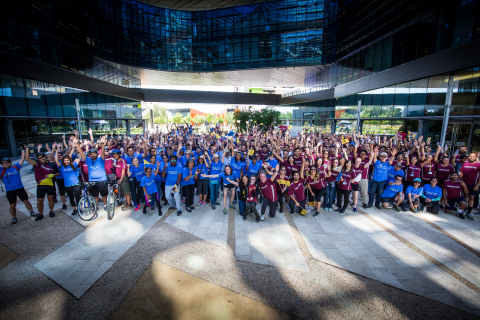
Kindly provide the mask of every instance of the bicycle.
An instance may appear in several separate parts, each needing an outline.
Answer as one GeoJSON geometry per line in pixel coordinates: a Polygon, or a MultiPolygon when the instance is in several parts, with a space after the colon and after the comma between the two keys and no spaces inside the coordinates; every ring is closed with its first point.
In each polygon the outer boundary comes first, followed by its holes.
{"type": "Polygon", "coordinates": [[[107,219],[109,220],[113,219],[114,213],[116,206],[116,205],[120,205],[122,202],[122,198],[119,191],[118,190],[118,182],[116,181],[108,181],[110,182],[108,183],[112,185],[112,187],[109,192],[107,198],[107,219]]]}
{"type": "Polygon", "coordinates": [[[80,218],[85,221],[90,221],[97,217],[98,205],[94,197],[88,193],[88,186],[96,184],[95,182],[84,182],[80,184],[84,187],[84,191],[83,195],[78,204],[78,213],[80,218]]]}

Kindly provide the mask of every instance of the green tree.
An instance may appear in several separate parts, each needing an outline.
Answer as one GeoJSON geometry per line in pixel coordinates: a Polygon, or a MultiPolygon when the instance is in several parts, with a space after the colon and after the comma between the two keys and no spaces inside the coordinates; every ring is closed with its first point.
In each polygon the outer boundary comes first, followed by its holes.
{"type": "Polygon", "coordinates": [[[135,118],[133,114],[134,113],[128,112],[126,112],[124,116],[124,118],[128,118],[131,119],[135,118]]]}
{"type": "Polygon", "coordinates": [[[235,116],[234,112],[228,112],[226,117],[226,121],[229,126],[230,124],[230,126],[235,124],[235,116]]]}
{"type": "Polygon", "coordinates": [[[287,112],[285,113],[281,113],[280,118],[281,119],[293,119],[293,117],[292,112],[287,112]]]}
{"type": "Polygon", "coordinates": [[[186,115],[188,116],[183,117],[183,121],[185,124],[185,122],[189,125],[191,124],[192,120],[192,118],[190,114],[186,115]]]}
{"type": "Polygon", "coordinates": [[[216,120],[217,116],[213,114],[209,113],[206,116],[206,122],[210,124],[216,124],[216,120]]]}
{"type": "Polygon", "coordinates": [[[192,118],[193,123],[197,125],[201,125],[201,124],[205,123],[206,118],[205,115],[197,114],[195,116],[194,114],[193,120],[192,118]]]}
{"type": "Polygon", "coordinates": [[[224,118],[222,116],[218,115],[217,114],[215,124],[219,124],[217,123],[223,124],[224,122],[224,118]]]}
{"type": "Polygon", "coordinates": [[[265,132],[268,128],[281,124],[280,115],[281,115],[280,111],[275,110],[272,108],[266,108],[259,111],[255,111],[252,107],[250,107],[244,111],[235,111],[235,120],[237,128],[242,130],[246,130],[247,125],[247,121],[249,121],[249,125],[259,125],[261,130],[265,132]],[[237,123],[239,119],[240,123],[237,123]]]}
{"type": "Polygon", "coordinates": [[[173,123],[178,124],[184,123],[183,122],[183,118],[182,114],[177,112],[177,113],[173,115],[173,123]]]}
{"type": "Polygon", "coordinates": [[[154,104],[153,107],[154,114],[154,118],[161,117],[159,116],[164,116],[166,119],[166,108],[164,107],[162,107],[158,104],[154,104]]]}
{"type": "Polygon", "coordinates": [[[159,124],[166,124],[167,122],[167,117],[165,116],[161,116],[154,118],[154,123],[159,124]]]}

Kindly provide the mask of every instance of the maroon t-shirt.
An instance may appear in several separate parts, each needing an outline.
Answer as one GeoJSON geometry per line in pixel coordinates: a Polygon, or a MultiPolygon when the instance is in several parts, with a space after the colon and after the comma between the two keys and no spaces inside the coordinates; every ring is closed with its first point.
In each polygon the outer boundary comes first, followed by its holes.
{"type": "Polygon", "coordinates": [[[454,172],[455,172],[455,168],[450,164],[446,165],[448,166],[443,166],[442,164],[438,164],[436,165],[437,177],[438,179],[443,181],[448,180],[451,173],[454,172]]]}
{"type": "Polygon", "coordinates": [[[302,179],[298,179],[300,180],[296,182],[292,182],[290,185],[288,193],[289,195],[293,195],[298,202],[303,201],[305,198],[303,183],[303,181],[302,179]]]}
{"type": "Polygon", "coordinates": [[[88,170],[88,166],[82,159],[79,163],[80,172],[79,176],[79,180],[82,182],[88,182],[89,180],[88,170]]]}
{"type": "MultiPolygon", "coordinates": [[[[404,170],[406,169],[406,161],[404,160],[400,162],[401,165],[401,169],[404,170]]],[[[399,164],[399,161],[395,160],[392,162],[392,166],[395,166],[398,162],[399,164]]]]}
{"type": "Polygon", "coordinates": [[[420,178],[421,167],[417,165],[413,165],[411,164],[407,167],[405,175],[405,180],[411,182],[416,178],[420,178]]]}
{"type": "Polygon", "coordinates": [[[345,190],[352,190],[352,186],[351,186],[353,178],[355,177],[353,171],[352,172],[348,172],[342,173],[342,175],[340,181],[338,185],[340,189],[345,190]]]}
{"type": "Polygon", "coordinates": [[[319,172],[318,180],[315,183],[315,180],[310,176],[308,176],[306,182],[311,185],[310,186],[312,189],[319,190],[325,187],[326,187],[325,177],[325,173],[323,172],[319,172]]]}
{"type": "Polygon", "coordinates": [[[275,178],[275,184],[276,190],[277,192],[281,192],[281,183],[278,182],[282,180],[285,181],[289,181],[289,177],[285,174],[286,175],[282,178],[281,179],[280,174],[278,174],[275,178]]]}
{"type": "Polygon", "coordinates": [[[285,165],[286,169],[286,174],[291,181],[293,174],[294,171],[299,171],[300,168],[296,165],[287,164],[285,165]]]}
{"type": "Polygon", "coordinates": [[[126,163],[125,159],[121,158],[117,160],[115,164],[115,172],[117,177],[120,178],[121,178],[122,172],[122,170],[126,169],[126,163]]]}
{"type": "Polygon", "coordinates": [[[267,159],[268,157],[268,151],[266,152],[264,152],[260,150],[259,152],[260,156],[260,157],[262,161],[267,159]]]}
{"type": "Polygon", "coordinates": [[[334,170],[331,170],[331,176],[327,178],[326,179],[327,182],[332,182],[336,180],[339,174],[339,172],[334,170]]]}
{"type": "MultiPolygon", "coordinates": [[[[43,163],[36,162],[34,165],[34,174],[37,184],[39,184],[45,179],[47,175],[56,173],[54,169],[54,165],[49,163],[41,164],[43,163]]],[[[44,184],[47,185],[51,185],[49,184],[44,184]]]]}
{"type": "Polygon", "coordinates": [[[449,180],[446,180],[443,184],[443,189],[446,190],[446,196],[448,200],[452,200],[462,196],[462,189],[461,182],[459,181],[453,182],[449,180]]]}
{"type": "MultiPolygon", "coordinates": [[[[352,167],[353,177],[354,180],[360,173],[362,175],[362,179],[368,179],[368,167],[363,166],[365,165],[360,164],[361,165],[357,168],[354,164],[352,167]]],[[[352,181],[352,184],[358,184],[358,182],[356,182],[352,181]]]]}
{"type": "Polygon", "coordinates": [[[104,160],[106,161],[105,162],[104,166],[105,168],[106,174],[113,174],[114,172],[114,162],[115,162],[113,158],[108,158],[104,160]]]}
{"type": "Polygon", "coordinates": [[[303,157],[302,156],[298,157],[295,157],[294,155],[294,163],[300,168],[302,166],[303,160],[302,161],[303,157]]]}
{"type": "Polygon", "coordinates": [[[425,164],[423,168],[422,169],[422,179],[427,180],[429,180],[435,176],[435,164],[433,163],[428,163],[430,164],[425,164]]]}
{"type": "Polygon", "coordinates": [[[473,163],[467,162],[466,162],[462,164],[462,166],[459,172],[463,172],[463,176],[462,178],[465,183],[467,186],[471,186],[475,185],[478,181],[479,176],[480,172],[480,163],[478,162],[473,163]]]}
{"type": "Polygon", "coordinates": [[[272,179],[268,179],[264,182],[260,181],[259,184],[261,190],[265,198],[267,198],[270,202],[274,202],[278,200],[278,198],[276,192],[275,183],[270,180],[272,179]]]}

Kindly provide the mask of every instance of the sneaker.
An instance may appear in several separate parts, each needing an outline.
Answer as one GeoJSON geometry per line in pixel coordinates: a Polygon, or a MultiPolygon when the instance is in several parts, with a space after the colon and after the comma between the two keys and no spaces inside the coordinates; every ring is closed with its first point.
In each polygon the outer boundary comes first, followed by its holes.
{"type": "Polygon", "coordinates": [[[195,210],[195,208],[193,205],[191,206],[190,207],[191,210],[195,210]]]}
{"type": "Polygon", "coordinates": [[[147,212],[147,206],[144,206],[143,209],[143,214],[146,214],[147,212]]]}
{"type": "Polygon", "coordinates": [[[72,213],[72,215],[76,215],[77,214],[77,210],[75,208],[72,213]]]}
{"type": "Polygon", "coordinates": [[[168,201],[165,200],[164,203],[165,206],[168,205],[168,201]]]}
{"type": "Polygon", "coordinates": [[[155,208],[155,206],[153,204],[151,207],[151,210],[154,210],[155,208]]]}
{"type": "Polygon", "coordinates": [[[192,212],[192,211],[189,206],[188,208],[187,206],[186,211],[188,212],[192,212]]]}
{"type": "Polygon", "coordinates": [[[338,212],[341,214],[345,213],[345,209],[342,209],[338,212]]]}
{"type": "Polygon", "coordinates": [[[177,212],[177,216],[180,216],[182,213],[182,211],[178,210],[177,212]]]}
{"type": "Polygon", "coordinates": [[[381,210],[383,208],[379,205],[375,205],[376,208],[381,210]]]}
{"type": "Polygon", "coordinates": [[[284,209],[280,207],[278,209],[280,214],[283,210],[284,209]]]}
{"type": "Polygon", "coordinates": [[[220,205],[220,203],[219,202],[215,202],[215,205],[220,205]]]}
{"type": "Polygon", "coordinates": [[[12,219],[11,224],[16,224],[18,221],[16,217],[12,219]]]}
{"type": "Polygon", "coordinates": [[[260,221],[260,218],[257,217],[255,221],[257,223],[261,222],[260,221]]]}
{"type": "Polygon", "coordinates": [[[466,215],[466,219],[467,218],[470,220],[474,220],[472,213],[467,213],[466,215]]]}
{"type": "Polygon", "coordinates": [[[163,214],[161,208],[160,208],[158,212],[159,216],[162,216],[163,214]]]}
{"type": "Polygon", "coordinates": [[[366,209],[370,208],[374,205],[371,204],[368,204],[365,208],[366,209]]]}
{"type": "Polygon", "coordinates": [[[107,210],[107,205],[104,205],[103,207],[106,212],[107,210]]]}
{"type": "Polygon", "coordinates": [[[233,204],[236,204],[237,202],[237,200],[235,200],[234,199],[233,204]]]}
{"type": "Polygon", "coordinates": [[[245,221],[247,220],[247,216],[245,214],[243,217],[244,222],[245,221]]]}
{"type": "Polygon", "coordinates": [[[264,215],[261,215],[260,218],[261,221],[264,221],[265,220],[264,215]]]}
{"type": "Polygon", "coordinates": [[[223,209],[223,213],[226,214],[227,214],[227,209],[223,209]]]}
{"type": "Polygon", "coordinates": [[[139,204],[135,206],[135,211],[138,211],[141,207],[141,205],[139,204]]]}
{"type": "Polygon", "coordinates": [[[197,204],[197,206],[199,206],[203,204],[203,201],[200,200],[197,204]]]}
{"type": "Polygon", "coordinates": [[[400,212],[400,210],[397,205],[394,205],[393,208],[393,210],[397,211],[395,212],[400,212]]]}
{"type": "Polygon", "coordinates": [[[203,201],[201,206],[204,207],[206,203],[207,202],[203,201]]]}
{"type": "Polygon", "coordinates": [[[50,218],[51,217],[55,217],[55,213],[51,211],[49,213],[50,218]]]}
{"type": "Polygon", "coordinates": [[[35,221],[39,221],[39,220],[43,219],[44,216],[39,214],[38,214],[35,219],[35,221]]]}
{"type": "Polygon", "coordinates": [[[318,210],[317,212],[316,210],[313,214],[313,216],[318,216],[319,214],[318,210]]]}
{"type": "Polygon", "coordinates": [[[215,210],[215,204],[213,204],[212,207],[213,210],[215,210]]]}
{"type": "Polygon", "coordinates": [[[425,213],[427,211],[427,207],[425,206],[423,206],[422,211],[423,212],[425,213]]]}
{"type": "Polygon", "coordinates": [[[32,217],[36,217],[38,214],[39,213],[31,212],[30,215],[32,217]]]}
{"type": "Polygon", "coordinates": [[[62,210],[67,210],[67,206],[68,205],[64,204],[63,203],[62,210]]]}
{"type": "Polygon", "coordinates": [[[173,207],[169,207],[168,211],[169,210],[173,210],[177,208],[173,207]]]}
{"type": "Polygon", "coordinates": [[[210,199],[208,199],[204,202],[209,203],[211,202],[210,199]]]}
{"type": "Polygon", "coordinates": [[[465,219],[465,216],[463,212],[459,211],[457,211],[457,216],[461,218],[461,219],[465,219]]]}
{"type": "Polygon", "coordinates": [[[338,209],[334,210],[334,212],[340,212],[341,208],[336,208],[338,209]]]}
{"type": "Polygon", "coordinates": [[[480,215],[480,211],[473,213],[475,215],[480,215]]]}
{"type": "MultiPolygon", "coordinates": [[[[230,208],[235,209],[235,207],[233,203],[229,205],[230,208]]],[[[234,201],[234,203],[235,203],[235,202],[234,201]]]]}
{"type": "Polygon", "coordinates": [[[356,207],[353,207],[353,212],[358,212],[356,207]]]}

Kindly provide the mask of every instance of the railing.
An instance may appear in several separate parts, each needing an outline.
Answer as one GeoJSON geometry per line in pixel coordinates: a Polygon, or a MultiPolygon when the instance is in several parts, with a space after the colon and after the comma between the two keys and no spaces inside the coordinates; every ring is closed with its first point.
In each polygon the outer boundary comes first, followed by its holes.
{"type": "Polygon", "coordinates": [[[297,90],[283,94],[281,96],[282,98],[294,96],[302,94],[325,90],[333,88],[337,86],[337,84],[332,84],[334,85],[328,85],[316,87],[310,87],[306,89],[302,90],[297,90]]]}

